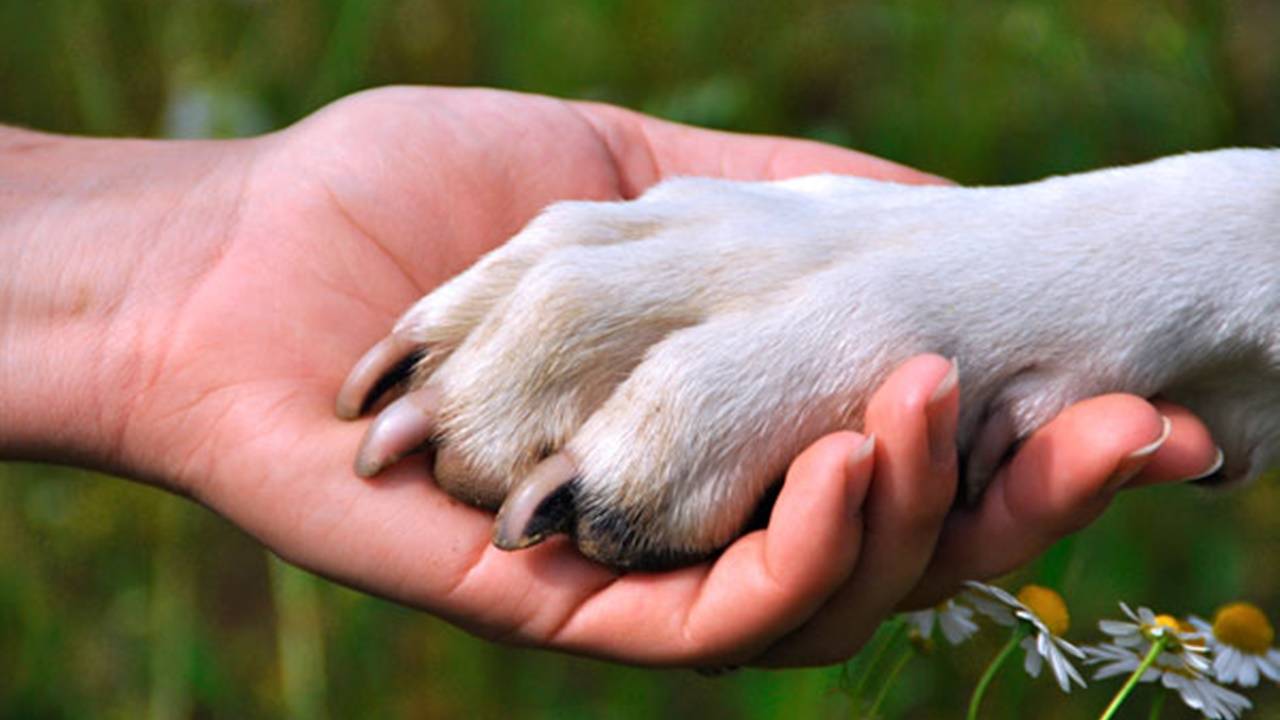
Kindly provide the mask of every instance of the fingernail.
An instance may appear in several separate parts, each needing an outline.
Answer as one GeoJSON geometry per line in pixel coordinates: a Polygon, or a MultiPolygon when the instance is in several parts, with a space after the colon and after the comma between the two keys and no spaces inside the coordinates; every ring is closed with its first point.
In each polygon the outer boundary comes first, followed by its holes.
{"type": "Polygon", "coordinates": [[[1156,440],[1134,451],[1121,460],[1113,474],[1104,487],[1103,492],[1110,492],[1118,489],[1137,476],[1155,454],[1169,438],[1172,428],[1172,424],[1168,417],[1162,416],[1162,432],[1156,440]]]}
{"type": "Polygon", "coordinates": [[[958,382],[958,364],[956,358],[949,358],[950,368],[931,395],[928,404],[932,406],[937,404],[949,395],[956,386],[958,382]]]}
{"type": "Polygon", "coordinates": [[[955,436],[958,413],[958,405],[950,402],[950,397],[958,385],[958,363],[953,357],[949,360],[951,367],[929,398],[925,408],[930,457],[935,466],[953,465],[956,461],[955,436]]]}
{"type": "Polygon", "coordinates": [[[854,520],[861,515],[863,504],[865,500],[867,483],[853,483],[860,467],[874,455],[877,440],[873,433],[865,437],[863,442],[847,456],[845,469],[848,488],[846,495],[846,503],[847,517],[854,520]]]}
{"type": "Polygon", "coordinates": [[[870,433],[860,445],[851,452],[846,461],[846,474],[851,476],[863,462],[873,455],[876,445],[876,436],[870,433]]]}
{"type": "Polygon", "coordinates": [[[1183,482],[1188,482],[1207,487],[1211,487],[1222,483],[1225,479],[1225,474],[1223,468],[1225,461],[1225,457],[1222,449],[1219,446],[1216,450],[1215,459],[1207,469],[1196,475],[1188,478],[1183,482]]]}

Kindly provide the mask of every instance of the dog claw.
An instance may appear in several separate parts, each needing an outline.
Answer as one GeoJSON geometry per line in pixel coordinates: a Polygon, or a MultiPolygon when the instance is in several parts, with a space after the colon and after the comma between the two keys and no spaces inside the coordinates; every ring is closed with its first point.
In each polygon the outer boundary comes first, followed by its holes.
{"type": "Polygon", "coordinates": [[[516,550],[534,545],[554,534],[568,531],[576,515],[574,503],[574,481],[578,472],[574,463],[565,453],[556,453],[541,462],[508,494],[497,515],[493,538],[494,545],[505,550],[516,550]]]}
{"type": "Polygon", "coordinates": [[[355,473],[361,477],[370,478],[427,442],[434,432],[439,408],[439,393],[433,386],[427,385],[398,399],[382,411],[369,427],[358,451],[355,463],[355,473]]]}
{"type": "Polygon", "coordinates": [[[417,359],[417,344],[392,334],[382,339],[363,355],[347,376],[337,396],[335,411],[339,419],[350,420],[359,417],[379,396],[406,376],[417,359]]]}

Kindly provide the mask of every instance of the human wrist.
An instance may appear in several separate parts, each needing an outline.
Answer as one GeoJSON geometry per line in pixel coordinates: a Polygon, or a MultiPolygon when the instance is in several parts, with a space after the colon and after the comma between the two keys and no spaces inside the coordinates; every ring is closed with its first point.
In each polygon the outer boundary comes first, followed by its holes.
{"type": "Polygon", "coordinates": [[[54,461],[136,474],[122,454],[123,439],[130,422],[131,400],[142,391],[154,362],[156,321],[174,308],[195,281],[201,261],[217,253],[238,196],[224,144],[71,138],[0,127],[0,458],[54,461]]]}

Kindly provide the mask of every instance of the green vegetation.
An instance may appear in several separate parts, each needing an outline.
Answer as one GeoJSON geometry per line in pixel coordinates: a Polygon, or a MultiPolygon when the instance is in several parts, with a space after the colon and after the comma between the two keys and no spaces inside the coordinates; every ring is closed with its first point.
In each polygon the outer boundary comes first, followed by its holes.
{"type": "MultiPolygon", "coordinates": [[[[966,182],[1008,182],[1174,152],[1234,144],[1275,145],[1280,135],[1280,5],[1267,0],[945,2],[562,0],[0,0],[0,122],[66,132],[141,135],[236,135],[281,127],[349,91],[387,83],[480,84],[614,102],[680,120],[739,130],[804,135],[856,147],[966,182]]],[[[840,668],[786,673],[743,672],[716,680],[684,672],[645,671],[484,643],[426,616],[328,584],[269,558],[252,540],[200,508],[144,487],[79,471],[30,465],[0,465],[0,717],[555,717],[807,718],[848,715],[840,668]]],[[[1081,624],[1115,613],[1116,600],[1202,615],[1238,597],[1280,614],[1280,487],[1271,482],[1223,499],[1175,487],[1129,493],[1105,519],[1026,574],[1054,578],[1081,624]]],[[[883,707],[889,717],[957,717],[999,637],[909,665],[883,707]]],[[[1097,717],[1109,694],[1062,696],[1052,684],[1009,673],[989,693],[983,707],[998,717],[1097,717]]],[[[1249,718],[1280,717],[1280,690],[1249,693],[1259,707],[1249,718]]]]}

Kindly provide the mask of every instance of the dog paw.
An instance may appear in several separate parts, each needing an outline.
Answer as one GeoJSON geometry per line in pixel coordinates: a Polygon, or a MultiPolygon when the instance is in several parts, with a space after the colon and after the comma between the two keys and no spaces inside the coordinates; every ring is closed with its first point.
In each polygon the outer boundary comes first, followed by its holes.
{"type": "MultiPolygon", "coordinates": [[[[369,476],[428,444],[434,449],[435,480],[450,494],[481,507],[502,508],[495,537],[502,547],[524,546],[552,532],[569,531],[585,554],[619,567],[655,567],[706,557],[740,533],[756,505],[798,451],[825,432],[851,425],[859,402],[828,382],[832,367],[815,314],[828,326],[839,324],[829,304],[812,296],[827,290],[811,280],[851,256],[844,236],[799,218],[822,216],[821,177],[800,181],[760,184],[691,179],[668,182],[629,203],[562,203],[551,207],[508,243],[418,302],[354,369],[338,398],[338,415],[356,418],[393,387],[404,393],[377,415],[357,456],[357,474],[369,476]]],[[[890,192],[892,187],[850,180],[869,192],[890,192]]]]}
{"type": "Polygon", "coordinates": [[[374,420],[357,455],[356,473],[368,477],[417,450],[433,449],[435,481],[456,498],[499,511],[494,542],[515,549],[565,531],[587,556],[620,568],[660,568],[706,557],[733,541],[799,450],[828,432],[859,427],[866,398],[892,369],[911,355],[928,351],[958,358],[962,399],[957,440],[971,500],[1016,443],[1074,401],[1103,392],[1166,393],[1204,414],[1240,474],[1249,472],[1280,433],[1274,392],[1260,396],[1252,383],[1276,376],[1279,332],[1259,308],[1277,297],[1274,251],[1253,246],[1256,230],[1246,223],[1206,232],[1210,219],[1239,208],[1241,193],[1275,212],[1264,190],[1243,191],[1220,206],[1187,199],[1185,166],[1167,162],[1003,189],[917,188],[825,175],[767,184],[693,179],[669,180],[632,202],[567,202],[552,206],[505,245],[416,303],[357,365],[338,395],[338,414],[349,419],[371,410],[384,395],[399,395],[374,420]],[[1115,209],[1179,208],[1167,220],[1115,209]],[[1231,271],[1208,269],[1250,253],[1257,261],[1231,271]],[[1242,421],[1242,406],[1261,411],[1242,421]]]}

